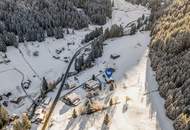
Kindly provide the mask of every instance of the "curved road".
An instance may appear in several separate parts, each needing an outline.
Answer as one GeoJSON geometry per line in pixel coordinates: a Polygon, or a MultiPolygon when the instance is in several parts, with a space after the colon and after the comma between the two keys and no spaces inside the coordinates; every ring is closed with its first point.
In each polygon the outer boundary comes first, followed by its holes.
{"type": "Polygon", "coordinates": [[[46,130],[47,126],[48,126],[49,120],[52,114],[59,99],[63,88],[65,83],[68,76],[68,74],[73,63],[75,59],[80,53],[81,51],[90,45],[91,45],[91,42],[86,45],[82,47],[77,51],[76,51],[71,60],[65,73],[64,74],[61,84],[61,85],[53,102],[51,106],[49,111],[48,112],[43,125],[41,129],[42,130],[46,130]]]}

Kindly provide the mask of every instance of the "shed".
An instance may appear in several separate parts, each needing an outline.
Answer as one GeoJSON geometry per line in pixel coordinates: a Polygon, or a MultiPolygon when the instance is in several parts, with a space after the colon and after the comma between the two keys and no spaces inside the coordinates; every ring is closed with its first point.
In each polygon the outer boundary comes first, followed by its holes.
{"type": "Polygon", "coordinates": [[[83,88],[89,90],[94,90],[101,89],[101,85],[99,81],[97,80],[91,80],[87,81],[84,85],[83,88]]]}

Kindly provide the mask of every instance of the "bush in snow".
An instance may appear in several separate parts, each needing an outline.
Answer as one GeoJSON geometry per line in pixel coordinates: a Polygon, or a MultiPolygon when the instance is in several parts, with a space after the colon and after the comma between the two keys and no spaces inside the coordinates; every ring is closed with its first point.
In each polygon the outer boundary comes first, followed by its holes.
{"type": "Polygon", "coordinates": [[[34,51],[33,54],[33,56],[37,57],[38,55],[39,57],[39,51],[34,51]]]}

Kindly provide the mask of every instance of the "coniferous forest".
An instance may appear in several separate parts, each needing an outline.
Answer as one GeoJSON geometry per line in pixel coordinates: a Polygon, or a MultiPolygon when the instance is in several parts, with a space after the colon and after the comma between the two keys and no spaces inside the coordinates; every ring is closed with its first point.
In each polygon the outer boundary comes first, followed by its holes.
{"type": "Polygon", "coordinates": [[[104,25],[107,18],[111,18],[111,1],[109,0],[51,0],[1,0],[0,3],[0,51],[6,51],[6,46],[15,45],[13,46],[17,47],[19,42],[30,41],[37,41],[41,42],[44,41],[46,36],[51,37],[55,37],[56,39],[63,38],[63,28],[81,29],[88,26],[89,24],[93,24],[104,25]]]}

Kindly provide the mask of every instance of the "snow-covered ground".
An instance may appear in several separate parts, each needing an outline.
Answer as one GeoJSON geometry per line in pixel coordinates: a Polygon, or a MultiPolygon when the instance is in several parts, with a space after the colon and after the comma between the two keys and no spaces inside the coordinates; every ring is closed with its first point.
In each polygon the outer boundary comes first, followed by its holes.
{"type": "MultiPolygon", "coordinates": [[[[156,113],[156,117],[158,121],[159,125],[162,130],[172,130],[174,129],[172,123],[172,121],[166,117],[165,113],[166,113],[164,106],[164,99],[160,97],[159,93],[158,92],[154,92],[149,94],[147,104],[150,104],[152,109],[151,110],[152,112],[150,113],[156,113]]],[[[155,78],[155,72],[153,72],[152,68],[150,66],[150,61],[149,58],[147,62],[146,77],[146,87],[147,91],[153,91],[157,89],[158,87],[158,85],[155,78]]]]}
{"type": "MultiPolygon", "coordinates": [[[[148,46],[150,39],[149,32],[139,32],[135,35],[112,39],[105,41],[104,52],[102,57],[96,60],[96,65],[92,68],[84,71],[77,75],[78,79],[78,85],[89,79],[93,74],[97,74],[101,71],[104,71],[107,66],[115,66],[116,70],[112,77],[116,80],[117,87],[114,92],[109,93],[105,92],[102,93],[101,98],[112,97],[117,97],[120,103],[115,106],[110,108],[107,110],[90,115],[80,116],[75,119],[70,119],[73,109],[73,108],[66,105],[60,101],[57,104],[51,119],[52,123],[50,130],[102,130],[106,129],[115,130],[157,130],[161,128],[164,130],[172,130],[171,122],[165,115],[162,101],[158,94],[155,97],[154,94],[148,95],[144,95],[149,89],[147,86],[147,81],[152,81],[154,77],[149,74],[146,67],[150,68],[149,63],[147,66],[147,60],[148,46]],[[103,127],[103,118],[107,112],[111,117],[111,123],[108,129],[103,127]],[[110,59],[110,55],[114,53],[119,54],[121,57],[115,60],[110,59]],[[127,95],[130,99],[127,104],[125,100],[127,95]],[[157,108],[152,111],[152,105],[157,108]],[[123,110],[127,105],[127,111],[123,110]]],[[[24,80],[30,79],[32,82],[31,87],[27,90],[28,94],[34,97],[39,94],[42,79],[44,75],[50,83],[55,80],[66,70],[68,63],[64,63],[64,57],[71,58],[77,49],[81,47],[80,41],[84,38],[85,35],[97,26],[91,25],[90,27],[82,30],[75,31],[75,34],[65,34],[65,39],[56,40],[53,38],[47,38],[45,42],[41,43],[35,42],[20,44],[18,48],[22,51],[23,55],[16,48],[10,47],[8,49],[7,55],[11,62],[7,64],[0,64],[0,80],[1,84],[0,95],[11,91],[14,94],[9,98],[14,99],[25,95],[20,86],[20,83],[24,74],[24,80]],[[35,51],[39,51],[39,56],[36,57],[32,55],[35,51]],[[62,50],[64,51],[60,54],[56,54],[55,49],[62,50]],[[61,59],[54,59],[53,56],[59,56],[61,59]],[[72,43],[75,42],[75,45],[67,45],[67,43],[72,43]]],[[[144,14],[149,15],[150,11],[141,6],[133,5],[122,0],[115,0],[115,6],[113,9],[113,17],[107,24],[102,27],[106,28],[109,27],[113,24],[121,25],[125,27],[129,22],[136,20],[144,14]]],[[[26,111],[32,103],[31,99],[25,98],[19,105],[8,103],[8,110],[11,115],[15,113],[19,115],[26,111]]],[[[83,89],[79,89],[74,92],[81,96],[81,100],[85,98],[85,92],[83,89]]],[[[53,98],[57,92],[57,88],[55,91],[48,94],[48,96],[53,98]]],[[[33,127],[33,130],[37,130],[37,127],[33,127]]],[[[72,76],[69,80],[72,80],[72,76]]],[[[154,81],[152,84],[156,84],[154,81]]],[[[151,91],[154,88],[150,88],[151,91]]],[[[64,94],[67,91],[63,91],[64,94]]]]}
{"type": "MultiPolygon", "coordinates": [[[[145,32],[143,33],[137,33],[136,35],[119,38],[106,41],[108,44],[104,49],[104,53],[102,57],[97,60],[97,65],[94,67],[80,74],[80,80],[84,79],[88,79],[94,73],[100,70],[104,70],[109,64],[115,64],[116,71],[112,77],[117,80],[117,88],[111,95],[111,97],[117,97],[120,103],[111,109],[111,110],[100,113],[93,114],[92,116],[80,116],[74,120],[70,119],[73,109],[68,107],[63,103],[59,102],[53,114],[53,125],[50,130],[64,129],[62,130],[101,130],[102,128],[103,119],[106,113],[112,114],[112,122],[109,128],[111,130],[124,130],[128,129],[133,130],[156,130],[157,121],[154,114],[151,116],[150,110],[150,106],[147,106],[146,101],[146,96],[144,96],[145,90],[146,69],[147,53],[147,45],[150,39],[149,36],[149,32],[145,32]],[[115,61],[110,59],[110,56],[113,52],[121,55],[121,57],[115,61]],[[126,95],[131,99],[128,103],[128,108],[126,112],[122,111],[126,104],[125,99],[126,95]]],[[[109,95],[108,92],[105,97],[109,95]]]]}

